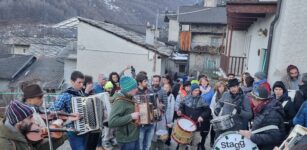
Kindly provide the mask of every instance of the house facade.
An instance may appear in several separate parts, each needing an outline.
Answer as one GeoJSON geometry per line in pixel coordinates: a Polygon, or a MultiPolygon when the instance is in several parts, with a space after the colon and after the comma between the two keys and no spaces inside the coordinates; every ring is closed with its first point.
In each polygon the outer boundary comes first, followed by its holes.
{"type": "Polygon", "coordinates": [[[189,74],[194,75],[201,73],[209,74],[215,71],[217,71],[220,66],[220,54],[224,47],[224,42],[226,35],[226,11],[225,7],[213,7],[191,6],[181,6],[179,10],[178,20],[180,28],[179,35],[179,49],[181,52],[185,52],[189,54],[188,65],[188,70],[189,74]]]}
{"type": "Polygon", "coordinates": [[[226,50],[222,57],[221,61],[223,70],[229,73],[246,72],[253,74],[259,71],[267,73],[270,83],[280,80],[286,73],[287,66],[291,64],[296,65],[299,67],[301,73],[307,72],[306,68],[307,62],[305,61],[307,57],[304,52],[307,46],[304,39],[307,31],[305,29],[304,25],[307,21],[303,16],[306,16],[306,4],[300,1],[263,1],[251,2],[233,1],[227,3],[228,29],[228,33],[226,45],[226,50]]]}
{"type": "MultiPolygon", "coordinates": [[[[76,59],[65,59],[65,65],[70,71],[73,67],[72,63],[76,62],[76,69],[94,77],[95,78],[100,73],[108,74],[112,72],[120,72],[128,65],[132,65],[136,70],[136,72],[145,71],[151,76],[157,74],[164,74],[166,70],[166,61],[173,51],[163,44],[165,43],[160,42],[155,39],[156,31],[149,25],[146,30],[146,36],[110,23],[94,20],[79,17],[76,19],[68,19],[72,22],[66,21],[58,24],[57,27],[64,28],[66,23],[70,27],[76,27],[78,32],[77,45],[76,59]]],[[[68,76],[69,73],[64,73],[68,76]]]]}

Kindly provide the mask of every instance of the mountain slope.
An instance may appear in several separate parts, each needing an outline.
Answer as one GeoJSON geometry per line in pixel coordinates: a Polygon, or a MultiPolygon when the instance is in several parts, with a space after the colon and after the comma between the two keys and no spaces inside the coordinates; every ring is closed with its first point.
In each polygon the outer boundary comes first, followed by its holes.
{"type": "Polygon", "coordinates": [[[133,24],[145,24],[147,21],[154,22],[156,16],[157,10],[161,11],[168,10],[175,10],[178,6],[183,5],[192,5],[201,0],[0,0],[0,24],[5,25],[5,24],[20,23],[55,23],[74,16],[80,16],[100,20],[108,20],[114,22],[126,23],[133,24]]]}

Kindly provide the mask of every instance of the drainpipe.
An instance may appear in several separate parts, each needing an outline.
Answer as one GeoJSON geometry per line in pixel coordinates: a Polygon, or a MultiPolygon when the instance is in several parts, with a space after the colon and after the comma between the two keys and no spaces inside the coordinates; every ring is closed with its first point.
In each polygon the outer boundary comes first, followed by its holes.
{"type": "Polygon", "coordinates": [[[265,70],[267,77],[269,74],[269,68],[270,58],[272,47],[273,36],[276,22],[278,21],[280,14],[282,2],[282,0],[278,0],[277,4],[277,8],[275,17],[270,26],[269,37],[267,52],[267,62],[265,66],[265,70]]]}

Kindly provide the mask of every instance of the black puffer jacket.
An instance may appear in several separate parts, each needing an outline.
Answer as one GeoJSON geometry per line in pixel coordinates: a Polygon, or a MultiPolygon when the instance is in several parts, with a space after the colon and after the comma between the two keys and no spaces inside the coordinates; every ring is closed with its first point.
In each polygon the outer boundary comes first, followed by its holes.
{"type": "Polygon", "coordinates": [[[211,114],[211,110],[208,105],[204,103],[201,97],[201,96],[194,97],[191,95],[189,95],[185,97],[183,102],[180,105],[180,106],[179,110],[186,116],[190,118],[195,122],[197,122],[197,121],[200,116],[202,117],[204,121],[202,123],[198,123],[197,126],[197,130],[200,131],[209,131],[210,125],[210,121],[212,117],[211,114]]]}
{"type": "Polygon", "coordinates": [[[284,140],[285,134],[284,119],[283,121],[284,116],[284,112],[282,106],[277,100],[273,99],[258,113],[257,113],[253,121],[252,130],[253,131],[266,126],[271,125],[275,125],[279,127],[279,129],[274,129],[261,132],[256,134],[252,134],[251,139],[254,143],[256,143],[261,150],[271,150],[276,146],[280,145],[283,140],[284,140]]]}
{"type": "Polygon", "coordinates": [[[295,117],[296,113],[294,104],[291,100],[291,99],[286,92],[285,94],[277,99],[275,94],[274,93],[273,97],[282,104],[285,114],[284,118],[285,124],[286,133],[289,133],[291,129],[293,126],[292,118],[293,119],[295,117]]]}
{"type": "Polygon", "coordinates": [[[307,85],[301,85],[299,88],[298,92],[297,90],[294,98],[294,103],[296,112],[298,112],[298,111],[305,100],[307,100],[307,85]]]}

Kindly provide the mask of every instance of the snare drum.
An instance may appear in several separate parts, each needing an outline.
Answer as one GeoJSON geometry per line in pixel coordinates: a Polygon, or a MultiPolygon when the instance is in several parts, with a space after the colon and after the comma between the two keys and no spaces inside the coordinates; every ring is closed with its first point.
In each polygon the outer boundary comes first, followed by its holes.
{"type": "Polygon", "coordinates": [[[159,130],[156,132],[157,138],[158,140],[162,141],[166,141],[168,138],[168,131],[166,130],[159,130]]]}
{"type": "Polygon", "coordinates": [[[213,148],[215,150],[225,150],[223,149],[232,150],[259,150],[259,149],[256,144],[251,141],[251,140],[246,138],[243,136],[238,133],[240,132],[234,131],[228,131],[230,132],[226,132],[220,135],[215,142],[213,148]]]}
{"type": "Polygon", "coordinates": [[[235,124],[234,123],[233,117],[230,115],[222,115],[224,116],[219,116],[215,118],[210,121],[213,127],[214,131],[224,131],[229,129],[233,127],[234,127],[235,124]]]}
{"type": "Polygon", "coordinates": [[[197,128],[195,123],[189,119],[181,118],[182,119],[178,119],[176,123],[172,133],[172,137],[177,143],[182,144],[190,144],[192,140],[193,136],[193,132],[196,131],[197,128]]]}

